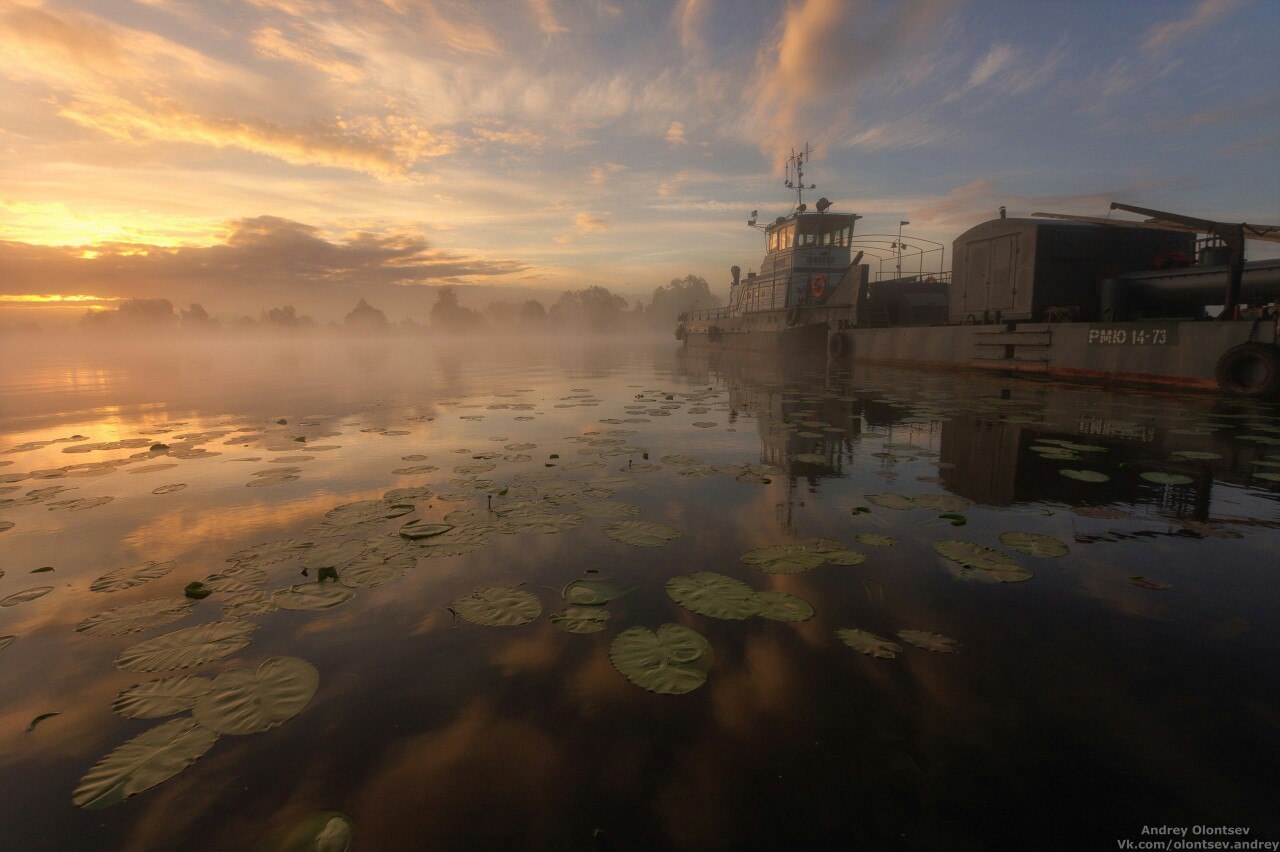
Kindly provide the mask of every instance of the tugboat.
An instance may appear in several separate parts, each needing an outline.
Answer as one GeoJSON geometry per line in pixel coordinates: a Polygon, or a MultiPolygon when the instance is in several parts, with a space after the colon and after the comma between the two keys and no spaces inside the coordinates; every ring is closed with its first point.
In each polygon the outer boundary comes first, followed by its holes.
{"type": "Polygon", "coordinates": [[[1110,207],[1148,217],[1142,221],[1043,213],[1027,218],[1007,218],[1005,212],[962,233],[952,244],[952,272],[942,269],[946,246],[909,235],[899,234],[855,234],[858,214],[831,212],[832,202],[820,197],[811,213],[805,202],[804,168],[812,155],[808,147],[788,158],[784,185],[797,193],[792,212],[762,226],[755,211],[747,224],[765,234],[766,253],[758,274],[732,267],[728,306],[683,313],[674,334],[687,347],[825,352],[832,361],[856,360],[921,366],[1006,371],[1124,384],[1149,384],[1220,390],[1250,398],[1280,397],[1280,260],[1244,261],[1247,240],[1280,242],[1280,227],[1219,222],[1118,203],[1110,207]],[[925,258],[938,255],[937,271],[925,271],[925,258]],[[917,266],[916,274],[903,274],[903,261],[917,266]]]}

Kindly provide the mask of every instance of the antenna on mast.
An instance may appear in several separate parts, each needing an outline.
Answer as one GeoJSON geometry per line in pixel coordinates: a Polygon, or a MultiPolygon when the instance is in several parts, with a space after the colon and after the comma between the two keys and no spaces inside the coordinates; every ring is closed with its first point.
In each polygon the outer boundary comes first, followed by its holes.
{"type": "Polygon", "coordinates": [[[786,177],[784,181],[784,186],[797,190],[797,202],[796,211],[802,213],[807,209],[803,201],[803,191],[816,189],[816,184],[805,185],[803,167],[811,158],[812,152],[807,142],[802,152],[796,152],[793,147],[791,154],[786,163],[786,177]]]}

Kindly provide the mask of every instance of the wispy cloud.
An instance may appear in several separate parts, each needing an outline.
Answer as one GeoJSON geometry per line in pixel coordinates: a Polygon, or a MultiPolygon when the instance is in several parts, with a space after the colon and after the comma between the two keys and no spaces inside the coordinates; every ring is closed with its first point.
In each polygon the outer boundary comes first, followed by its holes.
{"type": "Polygon", "coordinates": [[[1189,6],[1187,13],[1181,17],[1155,24],[1147,30],[1140,43],[1144,51],[1155,52],[1167,50],[1183,40],[1211,27],[1236,9],[1246,4],[1250,0],[1199,0],[1189,6]]]}

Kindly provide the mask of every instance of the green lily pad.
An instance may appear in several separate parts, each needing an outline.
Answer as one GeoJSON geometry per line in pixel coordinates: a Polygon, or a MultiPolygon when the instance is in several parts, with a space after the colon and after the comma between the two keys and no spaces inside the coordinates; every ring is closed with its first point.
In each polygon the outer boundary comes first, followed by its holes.
{"type": "Polygon", "coordinates": [[[744,583],[728,576],[710,572],[697,572],[689,576],[679,576],[671,578],[666,585],[667,594],[672,600],[693,612],[712,617],[731,620],[740,620],[758,614],[760,609],[755,591],[744,583]]]}
{"type": "Polygon", "coordinates": [[[192,719],[184,717],[166,722],[146,731],[115,749],[86,773],[73,793],[72,800],[75,805],[87,809],[102,809],[123,801],[172,777],[203,756],[218,739],[218,734],[202,726],[192,719]]]}
{"type": "Polygon", "coordinates": [[[806,621],[813,617],[814,611],[811,605],[801,597],[787,593],[775,591],[765,591],[756,594],[756,603],[759,615],[770,620],[789,622],[799,622],[806,621]]]}
{"type": "Polygon", "coordinates": [[[533,621],[541,614],[542,606],[539,600],[529,592],[514,588],[502,587],[479,588],[469,595],[458,599],[451,604],[458,616],[469,622],[486,626],[519,626],[533,621]]]}
{"type": "Polygon", "coordinates": [[[353,598],[355,594],[353,590],[340,584],[315,582],[300,584],[276,590],[273,594],[271,600],[280,609],[296,611],[321,611],[338,606],[353,598]]]}
{"type": "Polygon", "coordinates": [[[416,520],[407,523],[400,528],[399,535],[404,538],[412,540],[426,539],[446,533],[454,529],[453,525],[439,523],[435,524],[421,523],[416,520]]]}
{"type": "Polygon", "coordinates": [[[1138,575],[1134,575],[1129,578],[1131,583],[1140,588],[1151,590],[1165,590],[1170,588],[1170,584],[1152,580],[1138,575]]]}
{"type": "Polygon", "coordinates": [[[867,559],[867,555],[861,552],[848,549],[844,549],[836,551],[828,552],[823,554],[825,562],[833,565],[842,566],[851,566],[864,563],[867,559]]]}
{"type": "Polygon", "coordinates": [[[195,676],[175,676],[142,683],[124,690],[117,695],[113,703],[113,710],[124,716],[134,718],[157,718],[189,710],[193,707],[197,698],[210,690],[214,682],[208,678],[195,676]]]}
{"type": "Polygon", "coordinates": [[[118,668],[139,672],[147,672],[186,668],[226,657],[250,644],[250,634],[259,627],[256,623],[242,620],[230,620],[206,623],[165,634],[134,645],[120,652],[115,661],[118,668]]]}
{"type": "Polygon", "coordinates": [[[910,630],[902,630],[896,634],[905,641],[917,647],[927,650],[944,653],[958,653],[960,644],[955,640],[939,634],[926,631],[910,630]]]}
{"type": "Polygon", "coordinates": [[[870,546],[881,547],[891,546],[897,544],[897,539],[886,535],[867,533],[854,535],[854,538],[858,543],[870,546]]]}
{"type": "Polygon", "coordinates": [[[553,625],[562,630],[572,633],[594,633],[603,631],[611,615],[607,610],[594,606],[571,606],[562,611],[552,614],[549,619],[553,625]]]}
{"type": "Polygon", "coordinates": [[[171,561],[161,562],[148,561],[133,565],[125,566],[106,573],[91,583],[90,591],[108,593],[136,586],[167,575],[174,569],[175,563],[171,561]]]}
{"type": "Polygon", "coordinates": [[[1061,469],[1058,471],[1062,476],[1079,481],[1091,483],[1102,483],[1111,480],[1108,475],[1095,471],[1089,470],[1067,469],[1061,469]]]}
{"type": "Polygon", "coordinates": [[[755,566],[769,574],[789,574],[805,572],[817,567],[827,560],[829,554],[816,551],[802,544],[768,546],[754,549],[740,556],[742,561],[755,566]]]}
{"type": "Polygon", "coordinates": [[[369,588],[379,586],[403,577],[416,563],[416,558],[410,553],[385,554],[378,552],[368,552],[341,569],[338,580],[344,585],[353,588],[369,588]]]}
{"type": "Polygon", "coordinates": [[[680,537],[679,531],[672,527],[662,524],[636,520],[613,522],[604,526],[603,530],[606,536],[618,542],[634,546],[651,547],[661,546],[680,537]]]}
{"type": "Polygon", "coordinates": [[[282,852],[347,852],[351,849],[355,833],[355,823],[346,815],[336,811],[323,811],[307,817],[298,823],[290,832],[279,847],[282,852]]]}
{"type": "Polygon", "coordinates": [[[310,702],[318,687],[319,675],[312,663],[292,657],[271,658],[260,665],[256,672],[238,668],[225,670],[213,681],[211,689],[197,697],[193,709],[193,718],[205,727],[222,734],[244,734],[265,731],[295,716],[310,702]]]}
{"type": "Polygon", "coordinates": [[[792,461],[808,464],[820,465],[827,463],[827,458],[821,454],[811,453],[800,453],[792,456],[792,461]]]}
{"type": "Polygon", "coordinates": [[[939,555],[968,569],[975,569],[985,572],[993,579],[1003,582],[1016,582],[1030,579],[1031,573],[1020,567],[1007,555],[971,542],[955,540],[941,540],[933,543],[933,548],[939,555]]]}
{"type": "Polygon", "coordinates": [[[640,508],[630,504],[600,501],[601,502],[583,502],[579,504],[579,511],[586,517],[610,519],[623,518],[634,516],[640,514],[640,508]]]}
{"type": "Polygon", "coordinates": [[[1161,485],[1172,486],[1186,485],[1194,482],[1194,478],[1183,475],[1156,471],[1148,471],[1140,474],[1140,478],[1148,482],[1161,485]]]}
{"type": "Polygon", "coordinates": [[[898,510],[907,510],[915,508],[917,504],[915,499],[901,494],[887,492],[882,494],[868,495],[866,497],[867,501],[883,508],[898,510]]]}
{"type": "Polygon", "coordinates": [[[693,630],[669,623],[659,627],[656,632],[643,627],[633,627],[618,635],[610,645],[609,656],[614,666],[625,678],[643,689],[662,694],[682,694],[690,692],[704,684],[711,664],[710,646],[705,638],[693,630]]]}
{"type": "Polygon", "coordinates": [[[205,587],[213,591],[227,593],[241,593],[253,591],[267,582],[267,574],[259,568],[251,565],[236,565],[214,574],[205,577],[202,582],[205,587]]]}
{"type": "Polygon", "coordinates": [[[1006,532],[1001,534],[1000,539],[1001,543],[1010,548],[1024,554],[1041,557],[1060,557],[1066,555],[1069,551],[1068,545],[1054,537],[1042,534],[1018,532],[1006,532]]]}
{"type": "Polygon", "coordinates": [[[884,659],[893,659],[903,650],[901,646],[890,640],[865,630],[853,628],[843,628],[836,631],[837,636],[847,645],[857,651],[866,655],[884,659]]]}
{"type": "Polygon", "coordinates": [[[185,597],[168,597],[140,601],[110,609],[84,619],[75,628],[77,632],[98,636],[114,636],[137,632],[168,624],[184,617],[190,612],[195,603],[185,597]]]}
{"type": "Polygon", "coordinates": [[[34,587],[10,595],[0,600],[0,607],[9,607],[32,601],[42,597],[54,590],[54,587],[34,587]]]}
{"type": "Polygon", "coordinates": [[[917,507],[927,508],[944,513],[957,513],[969,507],[969,501],[952,495],[938,494],[925,494],[914,497],[914,502],[917,507]]]}
{"type": "Polygon", "coordinates": [[[562,592],[563,599],[574,605],[595,607],[604,605],[630,591],[632,588],[625,587],[616,581],[599,574],[595,569],[588,569],[585,576],[568,584],[562,592]]]}

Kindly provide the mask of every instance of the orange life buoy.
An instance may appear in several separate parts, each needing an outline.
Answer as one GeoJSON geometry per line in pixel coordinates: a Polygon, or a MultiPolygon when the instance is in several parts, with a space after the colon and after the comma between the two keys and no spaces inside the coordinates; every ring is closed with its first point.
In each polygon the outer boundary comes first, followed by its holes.
{"type": "Polygon", "coordinates": [[[810,293],[815,298],[821,298],[825,295],[827,280],[825,274],[818,274],[811,277],[810,282],[810,293]]]}

